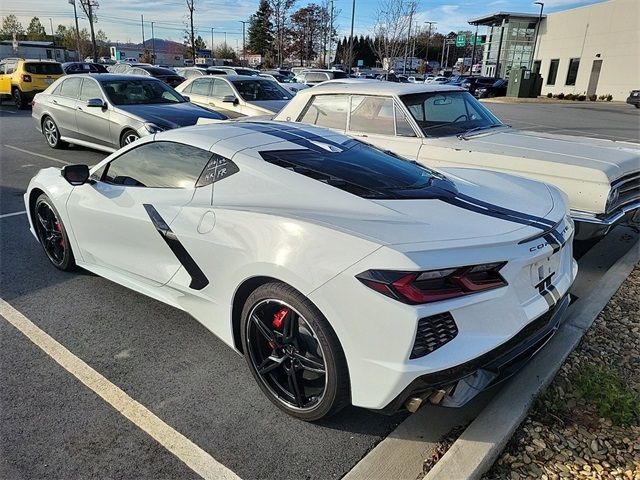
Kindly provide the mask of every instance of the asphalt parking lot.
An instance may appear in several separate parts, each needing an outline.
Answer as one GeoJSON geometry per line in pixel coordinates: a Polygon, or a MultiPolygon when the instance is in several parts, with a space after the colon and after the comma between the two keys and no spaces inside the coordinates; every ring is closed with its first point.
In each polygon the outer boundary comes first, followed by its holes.
{"type": "MultiPolygon", "coordinates": [[[[109,381],[243,479],[340,478],[405,419],[406,415],[384,416],[351,407],[330,420],[317,424],[302,423],[280,413],[261,393],[242,359],[187,314],[86,272],[70,274],[52,268],[28,229],[22,197],[30,178],[41,168],[59,167],[66,162],[96,164],[105,154],[78,147],[52,151],[35,128],[29,112],[2,105],[0,109],[0,297],[109,381]]],[[[199,478],[193,470],[86,387],[5,320],[0,320],[0,478],[101,478],[126,479],[199,478]]],[[[637,109],[624,105],[593,106],[587,122],[583,106],[486,104],[507,123],[533,130],[558,130],[565,133],[640,142],[637,109]]]]}

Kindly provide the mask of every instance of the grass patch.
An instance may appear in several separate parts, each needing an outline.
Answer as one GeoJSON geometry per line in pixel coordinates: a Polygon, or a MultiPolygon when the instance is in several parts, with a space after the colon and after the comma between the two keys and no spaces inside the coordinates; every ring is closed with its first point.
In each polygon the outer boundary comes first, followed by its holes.
{"type": "Polygon", "coordinates": [[[551,415],[557,417],[565,413],[567,408],[566,399],[561,393],[559,389],[553,386],[550,386],[537,394],[534,399],[533,404],[533,409],[539,417],[543,417],[547,415],[551,415]]]}
{"type": "Polygon", "coordinates": [[[601,417],[609,419],[616,425],[622,426],[633,425],[640,423],[640,395],[629,387],[625,383],[617,371],[607,367],[592,365],[582,366],[576,374],[573,382],[581,396],[595,407],[601,417]]]}

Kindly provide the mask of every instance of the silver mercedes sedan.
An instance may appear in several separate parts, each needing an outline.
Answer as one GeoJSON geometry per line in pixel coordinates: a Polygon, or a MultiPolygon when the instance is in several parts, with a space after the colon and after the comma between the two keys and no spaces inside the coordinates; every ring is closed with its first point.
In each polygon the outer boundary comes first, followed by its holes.
{"type": "Polygon", "coordinates": [[[199,118],[225,120],[226,116],[191,103],[188,97],[183,96],[161,81],[153,78],[133,75],[105,74],[64,76],[37,95],[33,99],[32,115],[39,130],[43,133],[50,148],[64,148],[70,143],[110,152],[130,143],[143,136],[175,128],[196,124],[199,118]]]}

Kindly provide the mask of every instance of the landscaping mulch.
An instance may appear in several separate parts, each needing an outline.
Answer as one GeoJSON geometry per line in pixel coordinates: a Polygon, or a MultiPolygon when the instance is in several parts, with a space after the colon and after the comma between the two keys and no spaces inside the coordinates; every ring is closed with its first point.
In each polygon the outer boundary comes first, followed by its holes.
{"type": "Polygon", "coordinates": [[[487,480],[500,479],[516,480],[523,479],[553,480],[562,478],[581,479],[593,478],[602,479],[640,480],[640,268],[637,266],[600,314],[577,348],[572,352],[549,387],[537,397],[530,412],[490,471],[483,477],[487,480]]]}

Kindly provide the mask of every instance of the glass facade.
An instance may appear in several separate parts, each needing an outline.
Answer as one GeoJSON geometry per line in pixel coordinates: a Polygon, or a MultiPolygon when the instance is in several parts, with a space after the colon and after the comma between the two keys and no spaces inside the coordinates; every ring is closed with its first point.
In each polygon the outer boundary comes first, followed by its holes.
{"type": "Polygon", "coordinates": [[[512,68],[529,67],[534,42],[537,19],[510,17],[504,18],[504,24],[488,25],[487,40],[484,49],[482,74],[488,76],[495,76],[503,78],[507,78],[512,68]]]}

